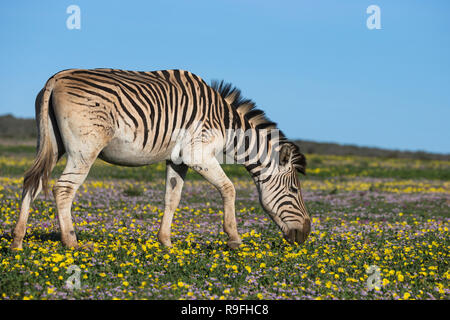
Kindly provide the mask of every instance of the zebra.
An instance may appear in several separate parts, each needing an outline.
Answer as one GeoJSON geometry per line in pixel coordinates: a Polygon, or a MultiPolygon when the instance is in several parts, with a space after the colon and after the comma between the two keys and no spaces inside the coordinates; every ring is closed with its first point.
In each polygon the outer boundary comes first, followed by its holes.
{"type": "Polygon", "coordinates": [[[305,175],[306,159],[295,144],[287,139],[280,130],[278,135],[269,133],[277,128],[251,100],[243,98],[240,90],[228,83],[214,81],[209,85],[195,74],[182,70],[164,70],[147,72],[100,68],[96,69],[70,69],[61,71],[50,77],[35,99],[36,119],[38,127],[37,154],[32,166],[24,175],[21,209],[13,234],[11,248],[22,248],[31,203],[42,190],[48,195],[50,174],[60,158],[67,153],[67,162],[64,170],[52,189],[56,204],[62,244],[67,247],[77,247],[78,243],[71,217],[71,207],[76,191],[84,181],[97,157],[111,164],[126,166],[142,166],[161,161],[166,161],[166,179],[164,203],[164,211],[157,236],[163,246],[171,247],[171,226],[174,213],[179,203],[184,182],[188,168],[192,168],[219,190],[223,200],[223,228],[228,237],[227,245],[231,248],[238,248],[242,242],[238,232],[235,214],[235,202],[236,192],[233,184],[224,172],[217,157],[220,152],[228,153],[237,161],[245,166],[256,184],[261,205],[280,229],[284,238],[291,243],[301,244],[306,240],[311,228],[310,218],[304,203],[297,171],[305,175]],[[238,130],[254,132],[248,135],[237,134],[238,130]],[[266,156],[261,156],[260,149],[266,149],[266,156]]]}

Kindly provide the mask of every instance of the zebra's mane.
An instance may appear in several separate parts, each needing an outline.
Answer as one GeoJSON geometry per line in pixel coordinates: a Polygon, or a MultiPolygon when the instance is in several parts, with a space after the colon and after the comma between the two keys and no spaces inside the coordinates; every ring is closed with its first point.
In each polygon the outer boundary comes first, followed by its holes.
{"type": "MultiPolygon", "coordinates": [[[[221,97],[225,99],[234,109],[248,121],[253,128],[257,129],[277,129],[277,124],[268,119],[263,111],[257,108],[255,104],[252,100],[243,97],[240,90],[232,85],[231,83],[226,83],[222,80],[221,82],[214,80],[211,83],[211,87],[219,93],[221,97]]],[[[280,145],[288,145],[292,152],[292,163],[297,170],[302,174],[306,174],[306,158],[300,151],[299,146],[288,140],[280,129],[279,132],[280,145]]]]}

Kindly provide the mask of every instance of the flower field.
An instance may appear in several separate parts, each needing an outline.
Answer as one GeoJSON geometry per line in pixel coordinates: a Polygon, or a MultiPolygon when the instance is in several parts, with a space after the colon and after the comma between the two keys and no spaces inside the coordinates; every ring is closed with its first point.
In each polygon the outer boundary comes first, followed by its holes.
{"type": "MultiPolygon", "coordinates": [[[[235,184],[237,194],[236,214],[243,245],[237,250],[228,249],[221,222],[223,217],[221,196],[214,188],[195,174],[189,171],[180,205],[176,212],[172,229],[173,248],[160,247],[156,235],[162,215],[164,192],[164,163],[141,168],[125,168],[108,165],[99,160],[78,193],[71,209],[80,246],[77,250],[62,248],[53,197],[40,195],[33,205],[23,250],[10,250],[11,233],[19,213],[22,176],[33,160],[33,154],[27,148],[18,150],[0,149],[0,298],[5,299],[300,299],[449,299],[449,272],[450,162],[446,161],[307,155],[309,164],[306,177],[301,177],[304,198],[312,219],[312,232],[305,244],[298,246],[289,245],[259,204],[257,192],[244,167],[227,165],[225,169],[235,184]],[[79,288],[70,288],[66,281],[76,273],[79,278],[79,288]]],[[[54,179],[63,168],[64,160],[55,168],[54,179]]]]}

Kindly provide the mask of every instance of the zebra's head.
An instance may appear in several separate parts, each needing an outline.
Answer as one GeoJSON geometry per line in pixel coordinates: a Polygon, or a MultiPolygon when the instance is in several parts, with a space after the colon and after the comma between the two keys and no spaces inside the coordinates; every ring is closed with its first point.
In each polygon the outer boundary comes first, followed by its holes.
{"type": "Polygon", "coordinates": [[[305,175],[306,163],[305,156],[301,153],[296,145],[290,142],[285,142],[279,145],[277,152],[278,157],[274,157],[266,173],[258,178],[257,183],[261,203],[263,207],[284,234],[284,238],[291,243],[295,242],[300,244],[304,242],[310,233],[311,225],[310,218],[304,203],[301,191],[300,182],[297,171],[305,175]]]}

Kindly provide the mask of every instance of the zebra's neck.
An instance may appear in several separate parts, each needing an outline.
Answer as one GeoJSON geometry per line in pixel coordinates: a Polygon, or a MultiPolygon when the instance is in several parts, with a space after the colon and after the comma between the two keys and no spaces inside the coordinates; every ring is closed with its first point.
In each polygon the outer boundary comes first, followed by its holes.
{"type": "Polygon", "coordinates": [[[278,129],[260,129],[248,126],[244,129],[243,127],[239,127],[229,130],[228,135],[227,133],[226,155],[228,159],[232,158],[234,163],[241,164],[247,169],[255,181],[257,182],[265,179],[275,167],[278,163],[275,158],[278,153],[274,152],[275,148],[279,143],[280,135],[278,129]]]}

